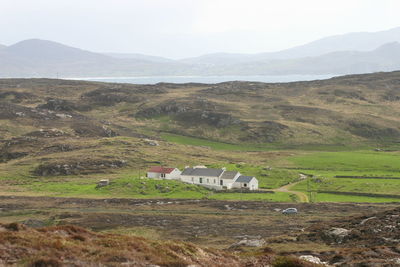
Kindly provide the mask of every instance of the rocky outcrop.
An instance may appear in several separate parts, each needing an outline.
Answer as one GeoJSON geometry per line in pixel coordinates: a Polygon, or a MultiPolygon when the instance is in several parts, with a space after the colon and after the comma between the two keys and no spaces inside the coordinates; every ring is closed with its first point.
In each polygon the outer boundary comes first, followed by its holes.
{"type": "Polygon", "coordinates": [[[108,106],[112,106],[118,103],[124,102],[131,103],[136,103],[141,102],[146,100],[145,98],[136,94],[134,90],[130,89],[120,88],[101,88],[89,92],[82,95],[81,99],[85,101],[95,105],[108,106]]]}
{"type": "Polygon", "coordinates": [[[46,109],[54,111],[62,111],[66,112],[77,111],[87,111],[91,109],[91,107],[82,103],[75,103],[67,100],[61,99],[52,98],[48,98],[46,104],[39,105],[38,108],[42,109],[46,109]]]}
{"type": "Polygon", "coordinates": [[[244,124],[241,120],[240,120],[227,113],[222,112],[223,107],[219,106],[213,102],[205,99],[198,99],[190,103],[174,101],[167,101],[155,106],[143,109],[137,112],[135,116],[143,118],[151,118],[157,116],[170,116],[180,123],[186,125],[194,125],[205,124],[219,128],[234,125],[244,124]]]}
{"type": "Polygon", "coordinates": [[[127,165],[127,162],[124,160],[117,160],[119,159],[111,160],[97,160],[88,159],[80,161],[73,162],[55,163],[45,163],[40,165],[34,169],[33,174],[37,176],[52,176],[75,175],[79,174],[100,173],[110,169],[121,168],[127,165]]]}

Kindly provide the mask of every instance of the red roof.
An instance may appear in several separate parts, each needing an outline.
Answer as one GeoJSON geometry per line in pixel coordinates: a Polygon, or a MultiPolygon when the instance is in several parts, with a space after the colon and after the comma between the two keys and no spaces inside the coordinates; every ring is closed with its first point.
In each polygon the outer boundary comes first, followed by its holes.
{"type": "Polygon", "coordinates": [[[161,173],[168,174],[172,172],[175,168],[167,168],[159,166],[154,166],[150,168],[148,172],[161,173]]]}

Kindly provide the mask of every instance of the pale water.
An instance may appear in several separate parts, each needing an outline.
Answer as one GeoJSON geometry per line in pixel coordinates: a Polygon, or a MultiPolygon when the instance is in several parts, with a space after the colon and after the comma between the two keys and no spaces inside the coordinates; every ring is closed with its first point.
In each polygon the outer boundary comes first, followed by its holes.
{"type": "Polygon", "coordinates": [[[255,76],[254,75],[250,76],[159,76],[137,77],[99,77],[77,78],[70,78],[76,80],[98,81],[101,82],[124,83],[141,84],[154,84],[162,82],[165,83],[203,83],[210,84],[231,81],[252,81],[256,82],[277,83],[285,82],[304,81],[327,79],[334,77],[336,75],[281,75],[269,76],[259,75],[255,76]]]}

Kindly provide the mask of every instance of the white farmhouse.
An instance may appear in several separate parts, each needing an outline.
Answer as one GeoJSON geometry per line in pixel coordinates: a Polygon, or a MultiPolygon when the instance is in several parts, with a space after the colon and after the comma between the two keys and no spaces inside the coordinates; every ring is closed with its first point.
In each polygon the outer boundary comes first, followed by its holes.
{"type": "Polygon", "coordinates": [[[245,188],[250,190],[254,190],[258,189],[258,180],[254,177],[249,178],[249,176],[241,176],[240,172],[234,171],[226,171],[225,168],[221,169],[199,167],[195,167],[191,168],[188,167],[183,170],[180,177],[183,182],[200,185],[210,188],[220,190],[224,189],[241,188],[245,188]]]}
{"type": "Polygon", "coordinates": [[[181,174],[181,181],[188,183],[200,185],[211,188],[216,189],[222,189],[223,183],[222,181],[221,183],[220,177],[224,171],[223,169],[203,168],[185,168],[181,174]]]}
{"type": "Polygon", "coordinates": [[[148,178],[163,179],[170,179],[179,180],[180,178],[181,172],[179,169],[175,168],[170,168],[159,166],[156,166],[152,167],[148,170],[147,175],[148,178]]]}

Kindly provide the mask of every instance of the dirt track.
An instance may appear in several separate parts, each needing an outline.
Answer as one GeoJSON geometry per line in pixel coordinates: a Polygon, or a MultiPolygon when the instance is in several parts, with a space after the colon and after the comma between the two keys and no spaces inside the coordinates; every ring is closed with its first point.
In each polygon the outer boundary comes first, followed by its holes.
{"type": "Polygon", "coordinates": [[[278,192],[284,192],[294,194],[298,197],[300,202],[306,203],[310,201],[309,200],[308,196],[304,193],[303,192],[295,191],[290,190],[291,188],[292,187],[299,183],[300,181],[298,182],[289,184],[273,190],[273,191],[278,192]]]}

